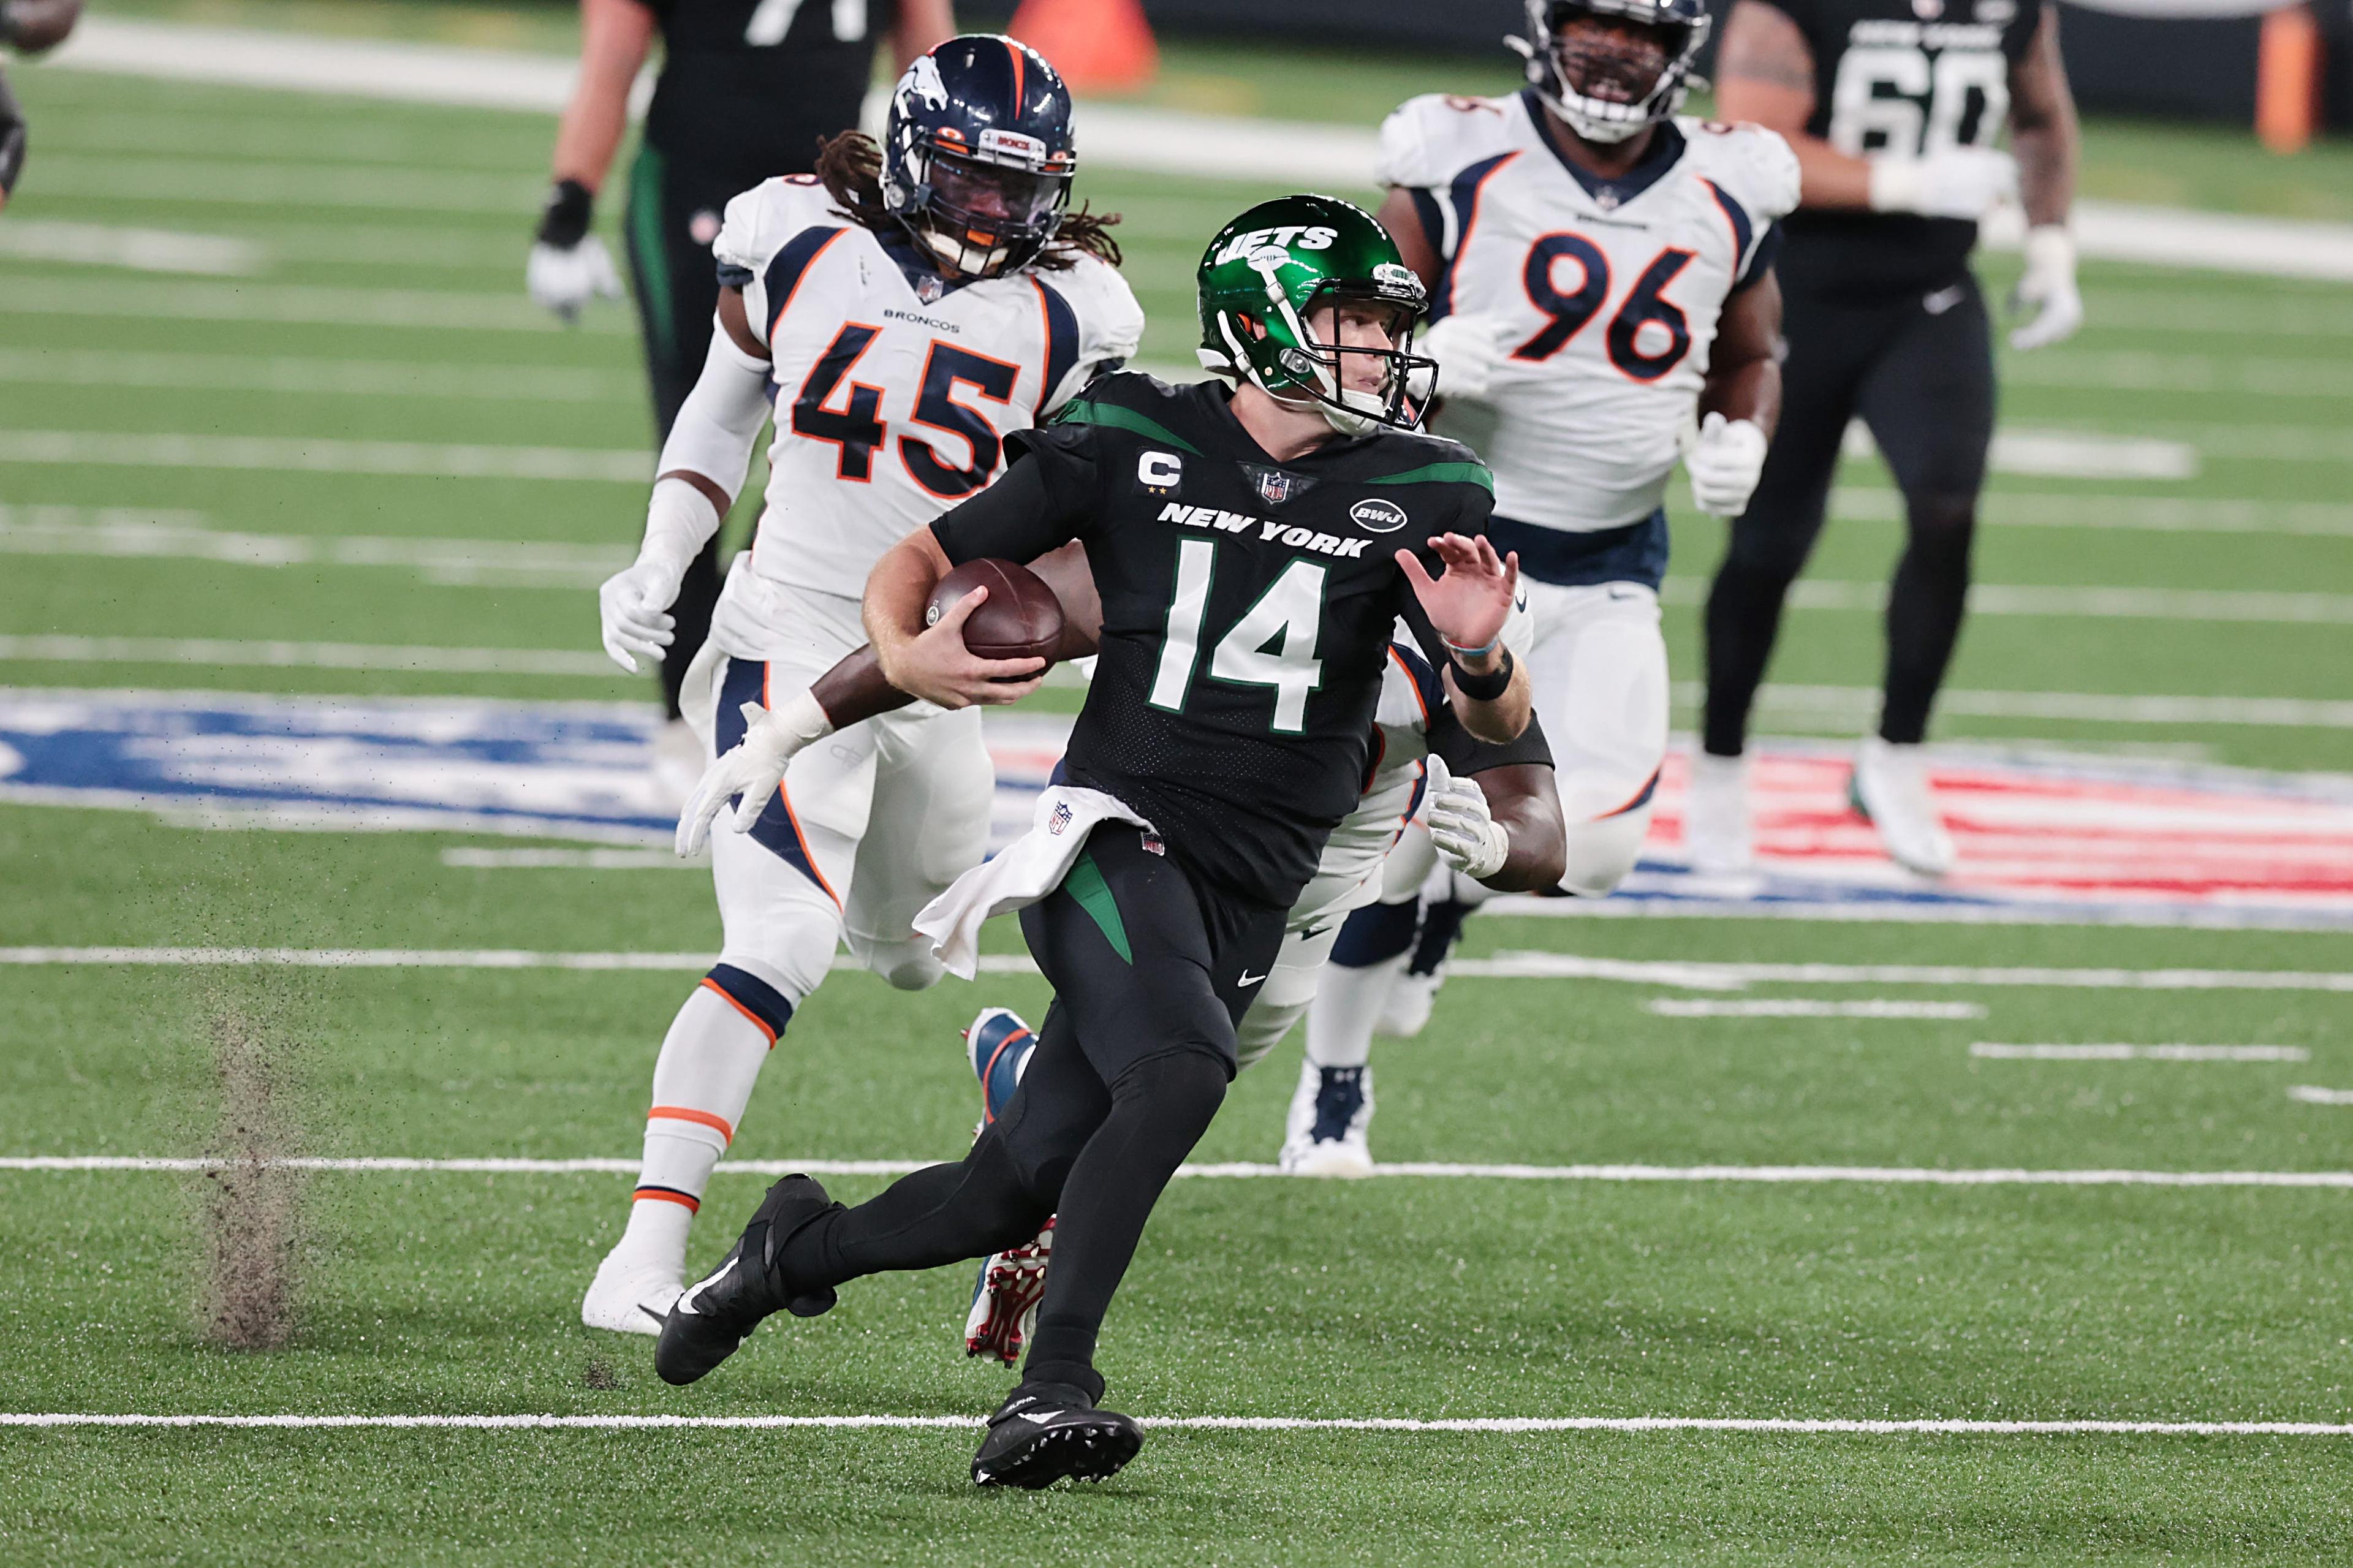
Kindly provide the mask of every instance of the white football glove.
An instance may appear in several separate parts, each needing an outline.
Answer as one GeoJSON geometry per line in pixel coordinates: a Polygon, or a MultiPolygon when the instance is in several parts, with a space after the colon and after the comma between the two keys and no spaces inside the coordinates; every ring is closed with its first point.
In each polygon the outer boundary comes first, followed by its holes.
{"type": "Polygon", "coordinates": [[[626,671],[637,673],[639,658],[659,664],[674,639],[674,617],[667,613],[681,587],[681,574],[661,563],[642,559],[606,581],[598,589],[603,646],[610,658],[626,671]]]}
{"type": "Polygon", "coordinates": [[[1420,816],[1439,855],[1448,865],[1476,880],[1493,876],[1503,868],[1511,848],[1508,832],[1493,819],[1484,794],[1473,781],[1453,778],[1442,759],[1433,754],[1427,759],[1428,786],[1420,816]]]}
{"type": "Polygon", "coordinates": [[[1429,372],[1417,376],[1409,390],[1416,402],[1426,402],[1433,395],[1475,402],[1488,396],[1493,374],[1504,357],[1502,323],[1487,319],[1453,313],[1434,323],[1413,343],[1415,353],[1438,362],[1434,383],[1429,372]]]}
{"type": "Polygon", "coordinates": [[[2009,334],[2012,349],[2027,352],[2063,342],[2078,331],[2084,319],[2084,308],[2076,282],[2076,248],[2071,234],[2063,224],[2037,226],[2027,232],[2024,244],[2025,269],[2010,298],[2013,311],[2032,310],[2033,315],[2009,334]]]}
{"type": "Polygon", "coordinates": [[[1709,413],[1684,458],[1694,503],[1702,512],[1718,519],[1738,518],[1745,510],[1759,479],[1769,441],[1760,426],[1749,420],[1728,421],[1722,413],[1709,413]]]}
{"type": "Polygon", "coordinates": [[[531,299],[568,323],[575,323],[583,308],[596,297],[620,298],[622,284],[609,253],[600,238],[592,233],[568,250],[543,242],[533,244],[527,264],[526,281],[531,299]]]}
{"type": "Polygon", "coordinates": [[[749,700],[739,707],[747,727],[743,742],[716,758],[705,770],[681,812],[674,841],[675,853],[681,858],[691,858],[706,846],[713,820],[734,799],[731,827],[737,833],[750,832],[777,791],[795,754],[834,731],[832,723],[812,696],[805,689],[771,710],[749,700]]]}
{"type": "Polygon", "coordinates": [[[2019,187],[2016,162],[2010,153],[1989,149],[1955,146],[1915,160],[1879,155],[1869,160],[1869,204],[1873,210],[1968,220],[1979,220],[2000,203],[2017,201],[2019,187]]]}

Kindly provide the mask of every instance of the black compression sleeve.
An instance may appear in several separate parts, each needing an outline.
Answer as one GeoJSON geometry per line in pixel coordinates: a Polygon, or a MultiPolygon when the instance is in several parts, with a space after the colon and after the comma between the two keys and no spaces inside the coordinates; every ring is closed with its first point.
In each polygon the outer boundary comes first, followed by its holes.
{"type": "Polygon", "coordinates": [[[23,166],[26,144],[26,128],[22,113],[8,87],[5,74],[0,72],[0,195],[12,192],[23,166]]]}
{"type": "Polygon", "coordinates": [[[1431,715],[1428,733],[1428,749],[1446,763],[1451,772],[1463,777],[1491,769],[1516,765],[1555,766],[1554,758],[1536,716],[1532,712],[1526,729],[1514,740],[1498,745],[1480,741],[1461,726],[1449,704],[1431,715]]]}
{"type": "Polygon", "coordinates": [[[952,565],[987,557],[1029,562],[1082,535],[1092,521],[1095,471],[1092,458],[1082,449],[1084,427],[1028,432],[1012,466],[1001,479],[935,520],[930,527],[952,565]]]}

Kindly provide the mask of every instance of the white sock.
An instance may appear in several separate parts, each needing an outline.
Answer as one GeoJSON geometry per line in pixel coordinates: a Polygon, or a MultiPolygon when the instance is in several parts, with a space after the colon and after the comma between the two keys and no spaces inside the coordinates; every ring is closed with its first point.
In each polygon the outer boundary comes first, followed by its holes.
{"type": "Polygon", "coordinates": [[[775,1038],[767,1024],[710,979],[696,988],[675,1016],[657,1061],[638,1182],[623,1245],[658,1258],[683,1261],[688,1232],[712,1171],[732,1140],[775,1038]]]}
{"type": "Polygon", "coordinates": [[[1326,963],[1321,975],[1316,996],[1309,1010],[1305,1033],[1306,1060],[1319,1068],[1361,1067],[1367,1062],[1375,1027],[1397,977],[1402,973],[1410,957],[1409,951],[1365,968],[1326,963]]]}

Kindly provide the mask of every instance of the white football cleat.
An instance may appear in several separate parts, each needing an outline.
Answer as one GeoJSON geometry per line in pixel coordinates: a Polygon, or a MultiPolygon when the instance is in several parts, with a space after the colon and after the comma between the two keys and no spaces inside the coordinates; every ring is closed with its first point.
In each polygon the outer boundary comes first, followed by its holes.
{"type": "Polygon", "coordinates": [[[1692,756],[1684,808],[1683,833],[1685,850],[1692,872],[1724,877],[1751,871],[1755,866],[1752,817],[1748,789],[1748,765],[1746,757],[1718,757],[1702,751],[1692,756]]]}
{"type": "Polygon", "coordinates": [[[658,1337],[673,1304],[683,1291],[682,1263],[664,1261],[617,1247],[602,1261],[581,1306],[582,1321],[587,1327],[658,1337]]]}
{"type": "Polygon", "coordinates": [[[1923,748],[1916,744],[1893,744],[1874,735],[1862,741],[1850,783],[1850,803],[1874,826],[1890,858],[1918,875],[1939,878],[1952,869],[1956,857],[1953,841],[1942,824],[1928,779],[1923,748]]]}
{"type": "Polygon", "coordinates": [[[970,1357],[991,1356],[1010,1367],[1018,1364],[1024,1346],[1034,1334],[1038,1310],[1044,1293],[1056,1220],[1050,1217],[1032,1242],[985,1258],[965,1327],[965,1354],[970,1357]]]}
{"type": "Polygon", "coordinates": [[[656,735],[652,749],[651,773],[659,799],[672,815],[681,811],[700,783],[709,763],[699,739],[684,720],[670,720],[656,735]]]}
{"type": "Polygon", "coordinates": [[[1420,975],[1407,970],[1395,976],[1375,1027],[1379,1035],[1412,1039],[1424,1030],[1431,1016],[1437,993],[1444,984],[1446,967],[1442,962],[1434,973],[1420,975]]]}
{"type": "Polygon", "coordinates": [[[1322,1068],[1307,1060],[1293,1100],[1278,1165],[1286,1174],[1353,1178],[1371,1175],[1375,1165],[1368,1149],[1368,1125],[1374,1109],[1370,1067],[1322,1068]]]}

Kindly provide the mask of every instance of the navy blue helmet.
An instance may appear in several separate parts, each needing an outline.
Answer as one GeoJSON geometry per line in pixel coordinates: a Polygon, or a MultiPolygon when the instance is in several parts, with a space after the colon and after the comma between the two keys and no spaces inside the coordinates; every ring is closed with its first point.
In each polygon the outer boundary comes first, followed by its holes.
{"type": "Polygon", "coordinates": [[[1076,163],[1071,125],[1072,96],[1059,75],[1041,55],[1017,40],[995,35],[966,35],[951,39],[914,61],[893,92],[883,141],[882,202],[953,278],[990,278],[1027,264],[1052,240],[1063,218],[1076,163]]]}
{"type": "Polygon", "coordinates": [[[1543,101],[1580,135],[1592,142],[1616,142],[1676,113],[1689,87],[1692,65],[1711,30],[1705,0],[1525,0],[1527,37],[1505,39],[1525,59],[1528,80],[1543,101]]]}

